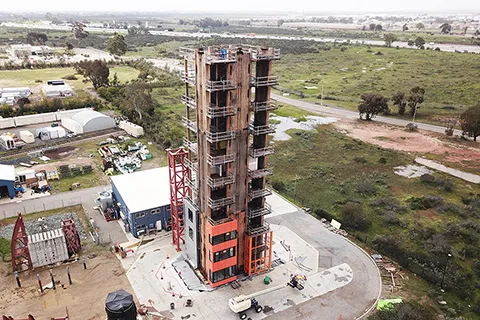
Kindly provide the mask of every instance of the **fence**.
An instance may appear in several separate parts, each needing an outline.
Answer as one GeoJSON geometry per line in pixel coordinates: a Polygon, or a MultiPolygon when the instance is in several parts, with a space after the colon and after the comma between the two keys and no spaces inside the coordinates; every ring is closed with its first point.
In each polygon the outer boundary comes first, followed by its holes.
{"type": "MultiPolygon", "coordinates": [[[[33,201],[26,201],[21,203],[15,204],[14,208],[2,209],[0,206],[0,218],[5,219],[11,217],[17,217],[18,213],[27,214],[45,211],[64,208],[76,205],[81,205],[82,201],[81,197],[76,197],[72,198],[53,201],[49,201],[45,197],[46,201],[39,202],[38,198],[33,201]]],[[[3,205],[9,207],[11,205],[3,205]]]]}

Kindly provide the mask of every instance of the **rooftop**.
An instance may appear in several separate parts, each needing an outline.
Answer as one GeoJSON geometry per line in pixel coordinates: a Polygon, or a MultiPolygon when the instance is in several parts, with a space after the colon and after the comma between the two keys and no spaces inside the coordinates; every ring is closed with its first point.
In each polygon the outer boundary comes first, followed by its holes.
{"type": "Polygon", "coordinates": [[[15,181],[15,171],[14,166],[10,165],[6,165],[0,164],[0,180],[13,181],[15,181]]]}
{"type": "Polygon", "coordinates": [[[138,212],[170,204],[170,195],[169,174],[168,167],[163,167],[111,177],[112,185],[114,185],[123,199],[130,212],[138,212]]]}

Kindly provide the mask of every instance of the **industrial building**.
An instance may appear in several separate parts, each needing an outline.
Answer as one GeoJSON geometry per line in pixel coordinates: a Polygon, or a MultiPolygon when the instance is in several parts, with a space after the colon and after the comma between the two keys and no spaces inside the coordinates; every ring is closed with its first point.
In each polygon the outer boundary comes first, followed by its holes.
{"type": "Polygon", "coordinates": [[[278,79],[272,75],[272,62],[280,58],[279,49],[238,46],[220,46],[194,50],[184,49],[185,69],[183,76],[186,92],[181,98],[186,107],[184,122],[187,128],[187,137],[184,142],[187,151],[181,149],[169,152],[169,160],[172,200],[172,225],[173,241],[180,250],[180,240],[186,243],[186,253],[189,263],[203,274],[212,287],[216,287],[235,280],[237,274],[258,274],[271,268],[272,232],[263,217],[271,212],[264,198],[272,192],[266,188],[266,176],[273,172],[267,165],[267,156],[273,153],[273,147],[269,145],[267,136],[275,130],[269,123],[269,111],[276,109],[276,103],[270,96],[270,87],[279,83],[278,79]]]}
{"type": "Polygon", "coordinates": [[[115,208],[120,212],[120,216],[125,224],[127,231],[131,232],[133,236],[137,237],[152,231],[169,229],[170,221],[170,208],[169,185],[168,167],[162,167],[128,174],[111,177],[111,183],[115,208]]]}
{"type": "Polygon", "coordinates": [[[46,98],[56,98],[67,97],[71,97],[75,96],[75,92],[71,87],[71,86],[67,84],[62,84],[64,85],[49,85],[43,86],[42,91],[46,98]]]}
{"type": "Polygon", "coordinates": [[[0,198],[9,197],[13,199],[16,195],[15,188],[15,171],[14,166],[10,165],[6,165],[0,164],[0,198]]]}
{"type": "Polygon", "coordinates": [[[80,134],[102,130],[113,128],[117,127],[114,119],[99,112],[92,110],[85,110],[75,114],[70,118],[63,117],[61,120],[62,126],[68,130],[76,134],[80,134]]]}
{"type": "Polygon", "coordinates": [[[31,56],[46,56],[51,55],[53,54],[53,50],[48,46],[33,46],[29,44],[12,44],[8,49],[9,52],[12,58],[27,58],[31,56]]]}

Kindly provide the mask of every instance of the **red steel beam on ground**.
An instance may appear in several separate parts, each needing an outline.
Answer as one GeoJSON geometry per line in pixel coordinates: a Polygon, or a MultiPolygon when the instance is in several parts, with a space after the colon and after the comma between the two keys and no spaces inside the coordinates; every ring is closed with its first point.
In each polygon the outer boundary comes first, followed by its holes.
{"type": "Polygon", "coordinates": [[[80,238],[73,219],[62,220],[62,229],[64,233],[64,235],[66,239],[68,250],[70,255],[80,252],[81,248],[81,245],[80,238]]]}
{"type": "Polygon", "coordinates": [[[172,231],[172,243],[177,247],[177,251],[181,251],[180,242],[185,243],[184,236],[184,199],[189,189],[186,184],[185,178],[189,175],[189,171],[185,164],[185,158],[189,152],[182,148],[172,150],[167,150],[168,165],[169,169],[170,193],[171,225],[172,231]]]}
{"type": "Polygon", "coordinates": [[[33,268],[31,259],[28,247],[28,238],[23,220],[21,213],[19,213],[14,227],[11,244],[12,263],[13,271],[24,271],[23,266],[26,265],[28,270],[33,268]]]}

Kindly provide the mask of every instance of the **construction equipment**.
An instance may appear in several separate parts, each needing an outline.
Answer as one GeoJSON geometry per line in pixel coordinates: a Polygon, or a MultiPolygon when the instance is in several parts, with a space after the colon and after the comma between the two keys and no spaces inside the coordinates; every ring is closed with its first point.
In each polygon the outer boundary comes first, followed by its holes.
{"type": "Polygon", "coordinates": [[[290,278],[292,279],[287,284],[279,285],[274,287],[270,287],[264,290],[258,291],[248,295],[240,295],[236,297],[230,298],[228,303],[231,310],[235,313],[239,314],[240,319],[246,319],[247,317],[246,311],[252,307],[258,314],[264,309],[258,302],[255,298],[262,295],[282,289],[288,286],[302,290],[304,287],[302,283],[304,277],[295,275],[290,278]]]}

